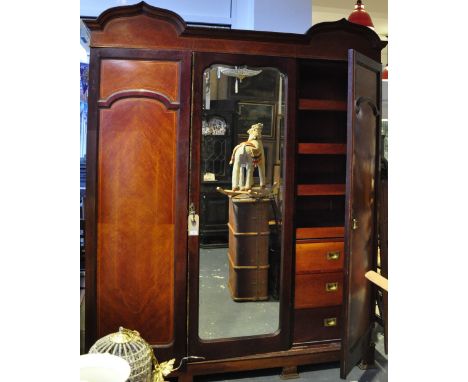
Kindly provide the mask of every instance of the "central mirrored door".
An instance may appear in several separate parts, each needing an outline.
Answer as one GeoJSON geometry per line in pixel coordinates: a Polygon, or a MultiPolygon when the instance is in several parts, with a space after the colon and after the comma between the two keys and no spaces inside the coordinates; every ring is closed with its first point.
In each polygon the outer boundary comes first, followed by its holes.
{"type": "Polygon", "coordinates": [[[191,178],[192,230],[189,235],[189,354],[212,359],[217,359],[285,349],[290,345],[290,333],[292,269],[292,235],[293,231],[291,202],[294,194],[292,160],[289,154],[294,152],[293,132],[294,118],[294,96],[295,66],[293,60],[250,56],[201,53],[194,56],[192,108],[191,178]]]}

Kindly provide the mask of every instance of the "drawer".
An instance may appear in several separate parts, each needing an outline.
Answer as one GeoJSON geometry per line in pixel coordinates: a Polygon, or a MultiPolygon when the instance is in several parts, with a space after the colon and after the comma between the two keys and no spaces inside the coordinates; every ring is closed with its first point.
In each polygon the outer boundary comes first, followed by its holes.
{"type": "Polygon", "coordinates": [[[304,227],[296,229],[296,239],[310,239],[331,238],[344,238],[344,227],[342,226],[337,227],[331,226],[329,227],[304,227]]]}
{"type": "Polygon", "coordinates": [[[343,269],[344,259],[344,241],[332,241],[330,242],[298,243],[296,243],[296,273],[319,272],[327,272],[340,271],[343,269]]]}
{"type": "Polygon", "coordinates": [[[308,342],[340,339],[341,335],[341,323],[342,319],[341,314],[341,306],[333,306],[335,307],[330,307],[310,309],[296,309],[294,313],[294,343],[308,342]]]}
{"type": "Polygon", "coordinates": [[[297,274],[295,278],[295,309],[306,308],[311,308],[340,305],[342,303],[343,289],[343,272],[332,272],[334,273],[310,274],[297,274]]]}

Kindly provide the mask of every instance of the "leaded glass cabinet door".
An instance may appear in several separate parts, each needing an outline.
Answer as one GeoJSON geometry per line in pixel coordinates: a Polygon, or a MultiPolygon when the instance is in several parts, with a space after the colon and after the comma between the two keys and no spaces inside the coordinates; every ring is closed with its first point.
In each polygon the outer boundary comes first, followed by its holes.
{"type": "Polygon", "coordinates": [[[228,219],[228,201],[223,195],[216,191],[217,187],[225,188],[229,186],[231,175],[231,167],[229,161],[232,149],[232,132],[235,115],[234,103],[227,101],[214,101],[210,110],[204,110],[202,120],[201,153],[201,172],[203,176],[201,180],[200,237],[200,245],[206,248],[219,248],[225,246],[228,241],[228,228],[226,223],[228,219]]]}

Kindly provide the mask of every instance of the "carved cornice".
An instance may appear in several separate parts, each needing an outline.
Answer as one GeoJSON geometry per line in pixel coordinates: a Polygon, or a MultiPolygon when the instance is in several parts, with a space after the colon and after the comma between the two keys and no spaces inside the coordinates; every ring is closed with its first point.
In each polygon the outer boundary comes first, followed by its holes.
{"type": "Polygon", "coordinates": [[[383,49],[387,44],[387,42],[381,40],[377,33],[368,27],[364,26],[354,23],[350,22],[344,18],[337,21],[325,22],[318,23],[312,26],[305,34],[308,38],[309,42],[313,40],[317,36],[321,34],[327,33],[331,33],[335,31],[347,31],[353,34],[359,34],[365,36],[371,43],[371,47],[376,48],[383,49]]]}
{"type": "MultiPolygon", "coordinates": [[[[168,10],[152,6],[142,1],[134,5],[114,7],[105,11],[96,19],[83,19],[85,24],[96,37],[92,42],[93,47],[117,46],[140,47],[167,47],[171,49],[194,50],[204,49],[205,41],[224,40],[223,46],[226,51],[240,53],[239,46],[235,44],[240,41],[247,41],[246,51],[258,54],[266,52],[281,55],[296,54],[301,55],[301,47],[312,48],[318,43],[322,46],[328,35],[332,36],[332,41],[339,42],[344,33],[355,36],[372,50],[381,51],[387,44],[374,31],[367,27],[352,23],[343,18],[337,21],[324,22],[313,25],[305,34],[270,32],[243,30],[223,29],[204,27],[188,27],[184,20],[177,14],[168,10]],[[120,40],[118,29],[105,28],[111,21],[122,18],[123,25],[133,17],[142,15],[149,17],[174,28],[176,36],[168,36],[166,28],[159,29],[158,23],[146,24],[146,35],[139,36],[136,23],[132,23],[128,33],[135,33],[135,39],[130,35],[126,35],[120,40]],[[161,34],[154,38],[149,35],[151,28],[161,34]]],[[[213,48],[212,44],[209,49],[213,48]]]]}
{"type": "Polygon", "coordinates": [[[158,19],[171,23],[175,28],[179,35],[187,28],[185,21],[180,16],[174,12],[164,9],[152,6],[142,1],[141,2],[133,5],[113,7],[108,9],[102,13],[95,19],[85,19],[83,20],[86,25],[91,31],[100,30],[104,30],[106,24],[110,21],[116,18],[136,16],[139,15],[144,15],[158,19]]]}

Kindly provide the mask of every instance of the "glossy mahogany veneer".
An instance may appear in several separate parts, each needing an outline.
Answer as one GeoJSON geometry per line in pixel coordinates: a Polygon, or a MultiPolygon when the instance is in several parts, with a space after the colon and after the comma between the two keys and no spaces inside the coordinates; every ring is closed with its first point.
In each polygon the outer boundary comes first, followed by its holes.
{"type": "Polygon", "coordinates": [[[296,242],[296,274],[311,273],[335,272],[343,270],[344,256],[344,241],[332,241],[328,242],[296,242]]]}

